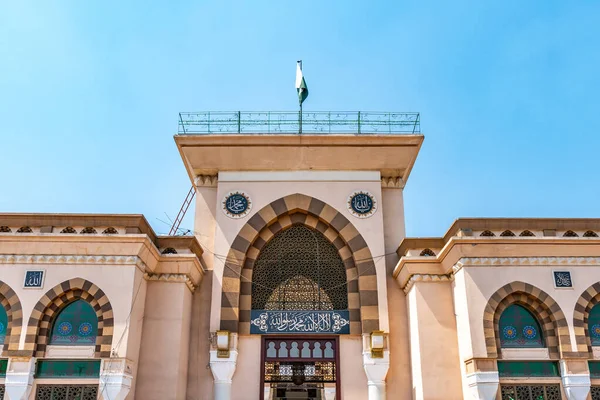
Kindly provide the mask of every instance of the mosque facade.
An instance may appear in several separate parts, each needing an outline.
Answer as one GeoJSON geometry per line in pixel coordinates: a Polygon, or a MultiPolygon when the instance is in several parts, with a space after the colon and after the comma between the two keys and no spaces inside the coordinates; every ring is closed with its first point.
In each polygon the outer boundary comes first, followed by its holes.
{"type": "Polygon", "coordinates": [[[110,214],[0,214],[0,397],[9,400],[292,400],[474,399],[493,400],[599,400],[600,392],[600,219],[459,218],[438,238],[406,238],[403,191],[424,140],[417,113],[182,113],[175,142],[192,185],[189,213],[193,213],[193,227],[179,226],[172,235],[157,235],[142,215],[110,214]]]}

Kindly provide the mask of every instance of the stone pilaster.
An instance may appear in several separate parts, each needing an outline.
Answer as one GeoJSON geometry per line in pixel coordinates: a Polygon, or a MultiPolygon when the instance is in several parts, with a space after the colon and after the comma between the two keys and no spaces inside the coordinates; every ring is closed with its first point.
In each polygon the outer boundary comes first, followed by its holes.
{"type": "Polygon", "coordinates": [[[28,357],[13,357],[9,358],[5,380],[5,400],[28,400],[32,389],[33,385],[36,361],[36,358],[28,357]]]}

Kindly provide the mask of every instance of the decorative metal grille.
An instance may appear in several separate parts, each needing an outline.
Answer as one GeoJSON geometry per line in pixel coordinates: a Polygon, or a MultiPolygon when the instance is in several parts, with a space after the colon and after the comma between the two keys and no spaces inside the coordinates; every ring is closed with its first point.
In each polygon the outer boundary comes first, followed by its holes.
{"type": "Polygon", "coordinates": [[[252,289],[252,309],[257,310],[344,310],[348,308],[346,273],[343,262],[335,246],[327,240],[323,234],[303,225],[295,225],[290,228],[277,234],[272,240],[263,247],[254,265],[252,289]]]}
{"type": "Polygon", "coordinates": [[[560,385],[501,385],[501,400],[561,400],[560,385]]]}
{"type": "Polygon", "coordinates": [[[0,385],[0,399],[4,399],[5,390],[5,386],[4,385],[0,385]]]}
{"type": "Polygon", "coordinates": [[[299,132],[315,134],[344,133],[359,134],[363,133],[382,134],[420,133],[420,113],[408,112],[335,112],[303,112],[300,116],[300,112],[183,112],[179,114],[178,134],[234,134],[257,133],[266,134],[299,133],[299,132]]]}
{"type": "Polygon", "coordinates": [[[591,389],[591,394],[592,400],[600,400],[600,386],[592,386],[591,389]]]}
{"type": "Polygon", "coordinates": [[[96,400],[98,395],[98,386],[68,385],[37,385],[36,400],[96,400]]]}
{"type": "Polygon", "coordinates": [[[264,383],[287,382],[293,382],[295,376],[300,375],[303,377],[303,382],[312,382],[333,383],[336,379],[336,365],[334,361],[300,362],[284,362],[265,362],[265,376],[264,383]]]}

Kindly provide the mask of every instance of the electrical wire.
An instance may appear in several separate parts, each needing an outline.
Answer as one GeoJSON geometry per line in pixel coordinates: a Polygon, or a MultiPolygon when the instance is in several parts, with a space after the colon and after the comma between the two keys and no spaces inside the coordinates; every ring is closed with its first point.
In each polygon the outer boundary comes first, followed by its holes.
{"type": "MultiPolygon", "coordinates": [[[[231,267],[231,264],[239,267],[243,267],[243,263],[236,258],[231,258],[227,255],[219,254],[212,251],[199,239],[197,237],[203,235],[196,231],[184,228],[180,228],[177,230],[187,233],[193,233],[196,237],[203,250],[208,252],[223,264],[223,266],[231,271],[238,277],[241,279],[245,279],[248,283],[262,287],[269,290],[275,290],[276,288],[267,287],[244,276],[239,272],[231,267]]],[[[326,288],[321,288],[324,290],[332,290],[346,285],[350,282],[356,280],[360,277],[365,275],[369,272],[376,268],[375,266],[377,262],[386,256],[398,254],[395,252],[388,253],[385,253],[381,255],[368,257],[361,259],[354,259],[355,264],[367,261],[372,261],[372,264],[366,269],[352,278],[346,281],[346,283],[326,288]]],[[[313,260],[299,259],[297,260],[287,260],[290,261],[315,261],[313,260]]],[[[269,259],[261,261],[274,262],[278,262],[278,260],[267,260],[269,259]]],[[[167,223],[157,218],[160,222],[167,223]]]]}

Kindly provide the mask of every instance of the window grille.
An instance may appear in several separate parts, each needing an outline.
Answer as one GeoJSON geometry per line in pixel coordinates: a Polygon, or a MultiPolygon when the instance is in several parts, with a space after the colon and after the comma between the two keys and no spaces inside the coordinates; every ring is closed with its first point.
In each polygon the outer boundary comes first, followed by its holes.
{"type": "Polygon", "coordinates": [[[254,265],[252,279],[252,309],[257,310],[344,310],[348,308],[347,284],[345,267],[336,247],[320,232],[303,225],[295,225],[290,228],[277,234],[262,249],[254,265]]]}
{"type": "Polygon", "coordinates": [[[38,385],[35,400],[96,400],[98,395],[98,386],[68,385],[38,385]]]}
{"type": "Polygon", "coordinates": [[[5,391],[5,387],[4,385],[0,385],[0,399],[3,399],[4,397],[5,391]]]}
{"type": "Polygon", "coordinates": [[[561,400],[560,388],[559,385],[501,385],[501,400],[561,400]]]}
{"type": "Polygon", "coordinates": [[[600,386],[592,386],[591,389],[591,394],[592,400],[600,400],[600,386]]]}

